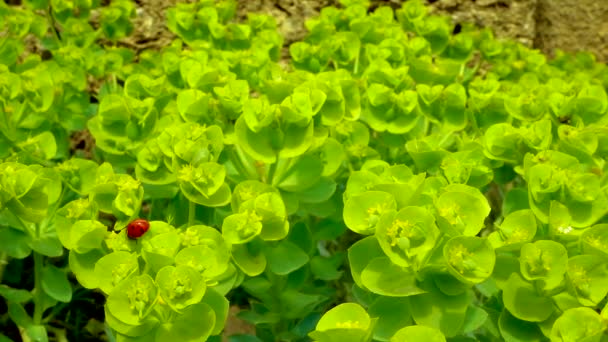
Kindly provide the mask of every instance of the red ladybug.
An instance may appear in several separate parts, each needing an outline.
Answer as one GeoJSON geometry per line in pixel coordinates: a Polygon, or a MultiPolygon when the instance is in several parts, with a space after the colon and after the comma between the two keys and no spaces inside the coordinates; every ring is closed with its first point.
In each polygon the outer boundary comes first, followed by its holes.
{"type": "Polygon", "coordinates": [[[133,221],[127,226],[127,234],[129,238],[134,239],[141,237],[143,234],[147,232],[150,226],[150,224],[147,220],[143,219],[137,219],[133,221]]]}

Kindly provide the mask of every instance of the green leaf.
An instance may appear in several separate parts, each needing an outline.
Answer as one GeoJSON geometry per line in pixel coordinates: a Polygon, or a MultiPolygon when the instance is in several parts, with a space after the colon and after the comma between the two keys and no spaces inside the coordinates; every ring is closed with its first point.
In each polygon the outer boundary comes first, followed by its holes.
{"type": "Polygon", "coordinates": [[[303,191],[312,186],[320,180],[323,169],[323,165],[321,160],[310,155],[306,155],[301,157],[293,164],[284,173],[277,175],[277,180],[273,180],[273,185],[282,190],[293,192],[303,191]]]}
{"type": "Polygon", "coordinates": [[[267,263],[267,259],[264,253],[262,252],[261,247],[255,240],[246,244],[237,244],[232,247],[232,256],[235,263],[244,273],[252,277],[261,274],[265,270],[267,263]]]}
{"type": "Polygon", "coordinates": [[[385,256],[376,238],[371,236],[362,239],[353,244],[348,250],[348,257],[352,276],[354,281],[359,287],[364,288],[362,281],[362,273],[371,260],[378,257],[383,257],[385,256]]]}
{"type": "Polygon", "coordinates": [[[179,251],[175,257],[175,264],[178,266],[182,265],[191,267],[197,271],[202,273],[203,277],[208,280],[214,280],[222,276],[228,270],[229,260],[230,256],[226,245],[221,239],[216,230],[211,228],[206,228],[204,232],[200,235],[202,240],[199,245],[184,248],[179,251]]]}
{"type": "Polygon", "coordinates": [[[300,268],[309,262],[309,257],[305,252],[292,242],[285,240],[278,243],[276,246],[265,249],[266,258],[268,261],[268,266],[271,271],[279,275],[286,275],[300,268]]]}
{"type": "Polygon", "coordinates": [[[532,210],[524,209],[511,212],[507,215],[497,231],[493,232],[489,235],[488,239],[492,244],[494,248],[500,248],[509,251],[519,249],[523,243],[532,241],[536,233],[537,227],[536,219],[532,210]]]}
{"type": "Polygon", "coordinates": [[[188,342],[205,341],[211,334],[215,325],[216,318],[215,313],[211,307],[203,302],[198,304],[192,305],[182,311],[181,315],[177,316],[172,322],[162,324],[157,331],[156,336],[156,341],[171,341],[171,340],[188,342]]]}
{"type": "Polygon", "coordinates": [[[74,274],[79,284],[88,289],[92,289],[100,287],[98,284],[98,278],[95,272],[96,263],[106,254],[100,250],[93,250],[84,254],[80,254],[73,251],[69,251],[69,265],[70,269],[74,274]]]}
{"type": "Polygon", "coordinates": [[[590,228],[585,230],[580,237],[580,241],[582,248],[582,252],[585,254],[594,254],[603,257],[608,257],[608,224],[597,224],[590,228]]]}
{"type": "Polygon", "coordinates": [[[7,301],[13,302],[19,304],[27,302],[33,298],[30,292],[25,290],[17,289],[12,288],[6,285],[0,285],[0,295],[7,301]]]}
{"type": "MultiPolygon", "coordinates": [[[[138,258],[136,254],[123,251],[116,251],[102,257],[95,263],[94,272],[96,286],[100,288],[104,292],[108,294],[112,293],[113,289],[131,276],[136,275],[139,269],[138,258]]],[[[87,263],[91,261],[86,260],[87,263]]]]}
{"type": "Polygon", "coordinates": [[[501,335],[506,342],[524,342],[531,341],[529,342],[543,341],[544,337],[541,332],[537,324],[530,322],[517,319],[506,310],[503,310],[500,315],[498,323],[501,335]]]}
{"type": "Polygon", "coordinates": [[[519,274],[515,273],[509,277],[503,289],[503,299],[505,307],[515,318],[530,322],[541,322],[549,318],[554,311],[553,302],[550,297],[545,297],[539,294],[533,285],[523,280],[519,274]]]}
{"type": "Polygon", "coordinates": [[[426,292],[417,287],[415,274],[410,270],[393,264],[388,257],[378,257],[371,260],[361,273],[361,279],[363,286],[372,292],[384,296],[399,297],[411,296],[426,292]]]}
{"type": "Polygon", "coordinates": [[[227,299],[212,288],[208,288],[202,300],[202,302],[206,304],[214,311],[216,319],[215,322],[215,326],[212,331],[210,335],[219,335],[224,329],[225,324],[229,313],[229,308],[230,304],[227,299]]]}
{"type": "Polygon", "coordinates": [[[52,298],[61,302],[70,302],[72,298],[72,289],[70,284],[68,280],[67,274],[63,271],[51,265],[47,265],[42,272],[42,289],[52,298]]]}
{"type": "Polygon", "coordinates": [[[410,297],[410,305],[412,316],[417,324],[437,328],[447,337],[451,337],[457,335],[461,331],[465,321],[467,309],[470,303],[470,296],[467,292],[453,296],[448,296],[443,293],[431,283],[427,283],[424,289],[428,292],[416,296],[410,297]]]}
{"type": "Polygon", "coordinates": [[[581,341],[589,342],[594,341],[600,341],[605,330],[605,325],[600,315],[590,308],[582,307],[567,310],[556,320],[551,331],[551,341],[558,341],[568,342],[581,341]]]}
{"type": "Polygon", "coordinates": [[[90,220],[79,220],[73,224],[70,230],[70,239],[73,250],[78,253],[83,254],[95,249],[100,249],[107,232],[107,227],[98,221],[90,220]]]}
{"type": "Polygon", "coordinates": [[[369,315],[373,318],[377,317],[378,320],[374,328],[373,338],[380,341],[389,341],[393,335],[395,335],[398,330],[411,324],[412,320],[410,313],[409,299],[405,298],[383,297],[378,297],[371,305],[368,310],[369,315]]]}
{"type": "Polygon", "coordinates": [[[488,313],[483,309],[477,306],[470,306],[467,311],[463,328],[463,333],[470,333],[478,330],[485,323],[488,318],[488,313]]]}
{"type": "Polygon", "coordinates": [[[5,241],[9,241],[12,243],[6,243],[0,244],[0,250],[4,253],[13,258],[22,259],[30,255],[31,251],[30,245],[31,237],[26,233],[19,230],[8,227],[2,227],[0,230],[0,240],[5,241]]]}
{"type": "Polygon", "coordinates": [[[190,121],[199,122],[207,118],[207,113],[209,105],[209,95],[197,89],[187,89],[180,91],[177,95],[177,109],[179,113],[185,121],[190,121]]]}
{"type": "Polygon", "coordinates": [[[568,259],[567,274],[576,296],[582,305],[595,306],[608,294],[608,270],[605,261],[592,255],[578,255],[568,259]]]}
{"type": "Polygon", "coordinates": [[[344,303],[333,308],[323,315],[317,324],[315,331],[310,334],[312,338],[318,341],[338,341],[345,337],[349,341],[365,341],[369,330],[372,326],[372,321],[367,313],[360,305],[353,303],[344,303]]]}
{"type": "Polygon", "coordinates": [[[50,234],[46,234],[29,242],[29,246],[33,250],[45,256],[54,257],[58,257],[63,255],[63,247],[57,237],[53,233],[55,232],[50,232],[50,234]]]}
{"type": "Polygon", "coordinates": [[[328,258],[323,257],[319,256],[315,256],[310,259],[310,266],[312,274],[318,279],[326,281],[338,280],[342,276],[343,272],[338,270],[341,266],[343,261],[344,256],[343,253],[337,253],[328,258]]]}
{"type": "Polygon", "coordinates": [[[445,342],[446,340],[443,334],[437,329],[430,327],[422,325],[416,325],[403,328],[396,332],[396,334],[389,340],[392,342],[413,342],[417,341],[440,342],[445,342]]]}
{"type": "Polygon", "coordinates": [[[143,258],[151,269],[156,272],[165,266],[170,265],[174,263],[174,259],[180,248],[181,240],[177,232],[175,231],[171,231],[151,237],[153,238],[142,240],[142,254],[143,258]]]}

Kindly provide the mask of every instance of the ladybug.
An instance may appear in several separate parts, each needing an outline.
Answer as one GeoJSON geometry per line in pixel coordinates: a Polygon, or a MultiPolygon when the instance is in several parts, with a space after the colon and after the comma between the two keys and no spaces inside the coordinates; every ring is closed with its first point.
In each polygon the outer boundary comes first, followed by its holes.
{"type": "Polygon", "coordinates": [[[127,236],[132,239],[136,239],[140,237],[147,232],[150,226],[150,224],[147,220],[143,219],[137,219],[133,221],[127,226],[127,236]]]}

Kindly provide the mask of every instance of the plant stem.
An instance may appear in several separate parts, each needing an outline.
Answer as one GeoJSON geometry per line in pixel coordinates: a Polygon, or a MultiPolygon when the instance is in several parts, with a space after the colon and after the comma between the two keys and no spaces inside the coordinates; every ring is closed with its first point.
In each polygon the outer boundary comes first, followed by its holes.
{"type": "Polygon", "coordinates": [[[43,266],[44,260],[42,255],[36,252],[33,252],[34,260],[35,285],[35,289],[34,304],[35,304],[33,320],[35,325],[39,325],[41,323],[43,314],[43,299],[42,278],[43,266]]]}
{"type": "Polygon", "coordinates": [[[189,202],[188,221],[188,227],[193,226],[195,221],[196,208],[196,204],[194,202],[190,201],[189,202]]]}
{"type": "Polygon", "coordinates": [[[53,34],[54,39],[55,39],[58,46],[60,47],[62,44],[61,45],[61,40],[59,36],[56,28],[55,21],[54,17],[52,13],[52,7],[49,5],[46,11],[47,20],[51,30],[53,34]]]}
{"type": "Polygon", "coordinates": [[[0,253],[0,283],[2,283],[3,275],[5,269],[7,264],[8,264],[8,257],[7,253],[3,252],[4,253],[0,253]]]}

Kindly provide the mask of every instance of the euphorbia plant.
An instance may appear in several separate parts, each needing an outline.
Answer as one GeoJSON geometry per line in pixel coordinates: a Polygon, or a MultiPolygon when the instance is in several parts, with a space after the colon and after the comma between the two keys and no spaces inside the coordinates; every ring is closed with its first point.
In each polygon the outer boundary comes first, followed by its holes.
{"type": "Polygon", "coordinates": [[[0,4],[0,27],[6,34],[0,41],[0,122],[0,240],[0,271],[7,262],[12,273],[18,260],[33,256],[33,282],[22,284],[4,272],[0,293],[24,339],[44,341],[61,334],[50,324],[76,297],[96,291],[104,297],[105,332],[118,341],[219,340],[231,305],[238,306],[239,318],[255,327],[255,335],[232,336],[235,341],[418,341],[422,340],[603,341],[608,271],[605,265],[607,253],[606,126],[608,69],[586,54],[559,54],[552,61],[537,51],[467,25],[455,31],[447,18],[431,15],[421,1],[410,0],[397,10],[382,6],[368,13],[369,1],[343,0],[306,22],[307,37],[290,45],[288,63],[280,63],[283,40],[273,17],[249,13],[246,20],[235,20],[236,2],[204,0],[167,9],[167,26],[176,39],[157,50],[133,51],[120,41],[133,30],[134,5],[127,1],[26,1],[21,7],[0,4]],[[68,138],[87,129],[96,142],[93,151],[75,151],[68,138]],[[22,38],[38,38],[45,53],[25,55],[22,38]],[[99,24],[88,23],[96,12],[99,24]]]}

